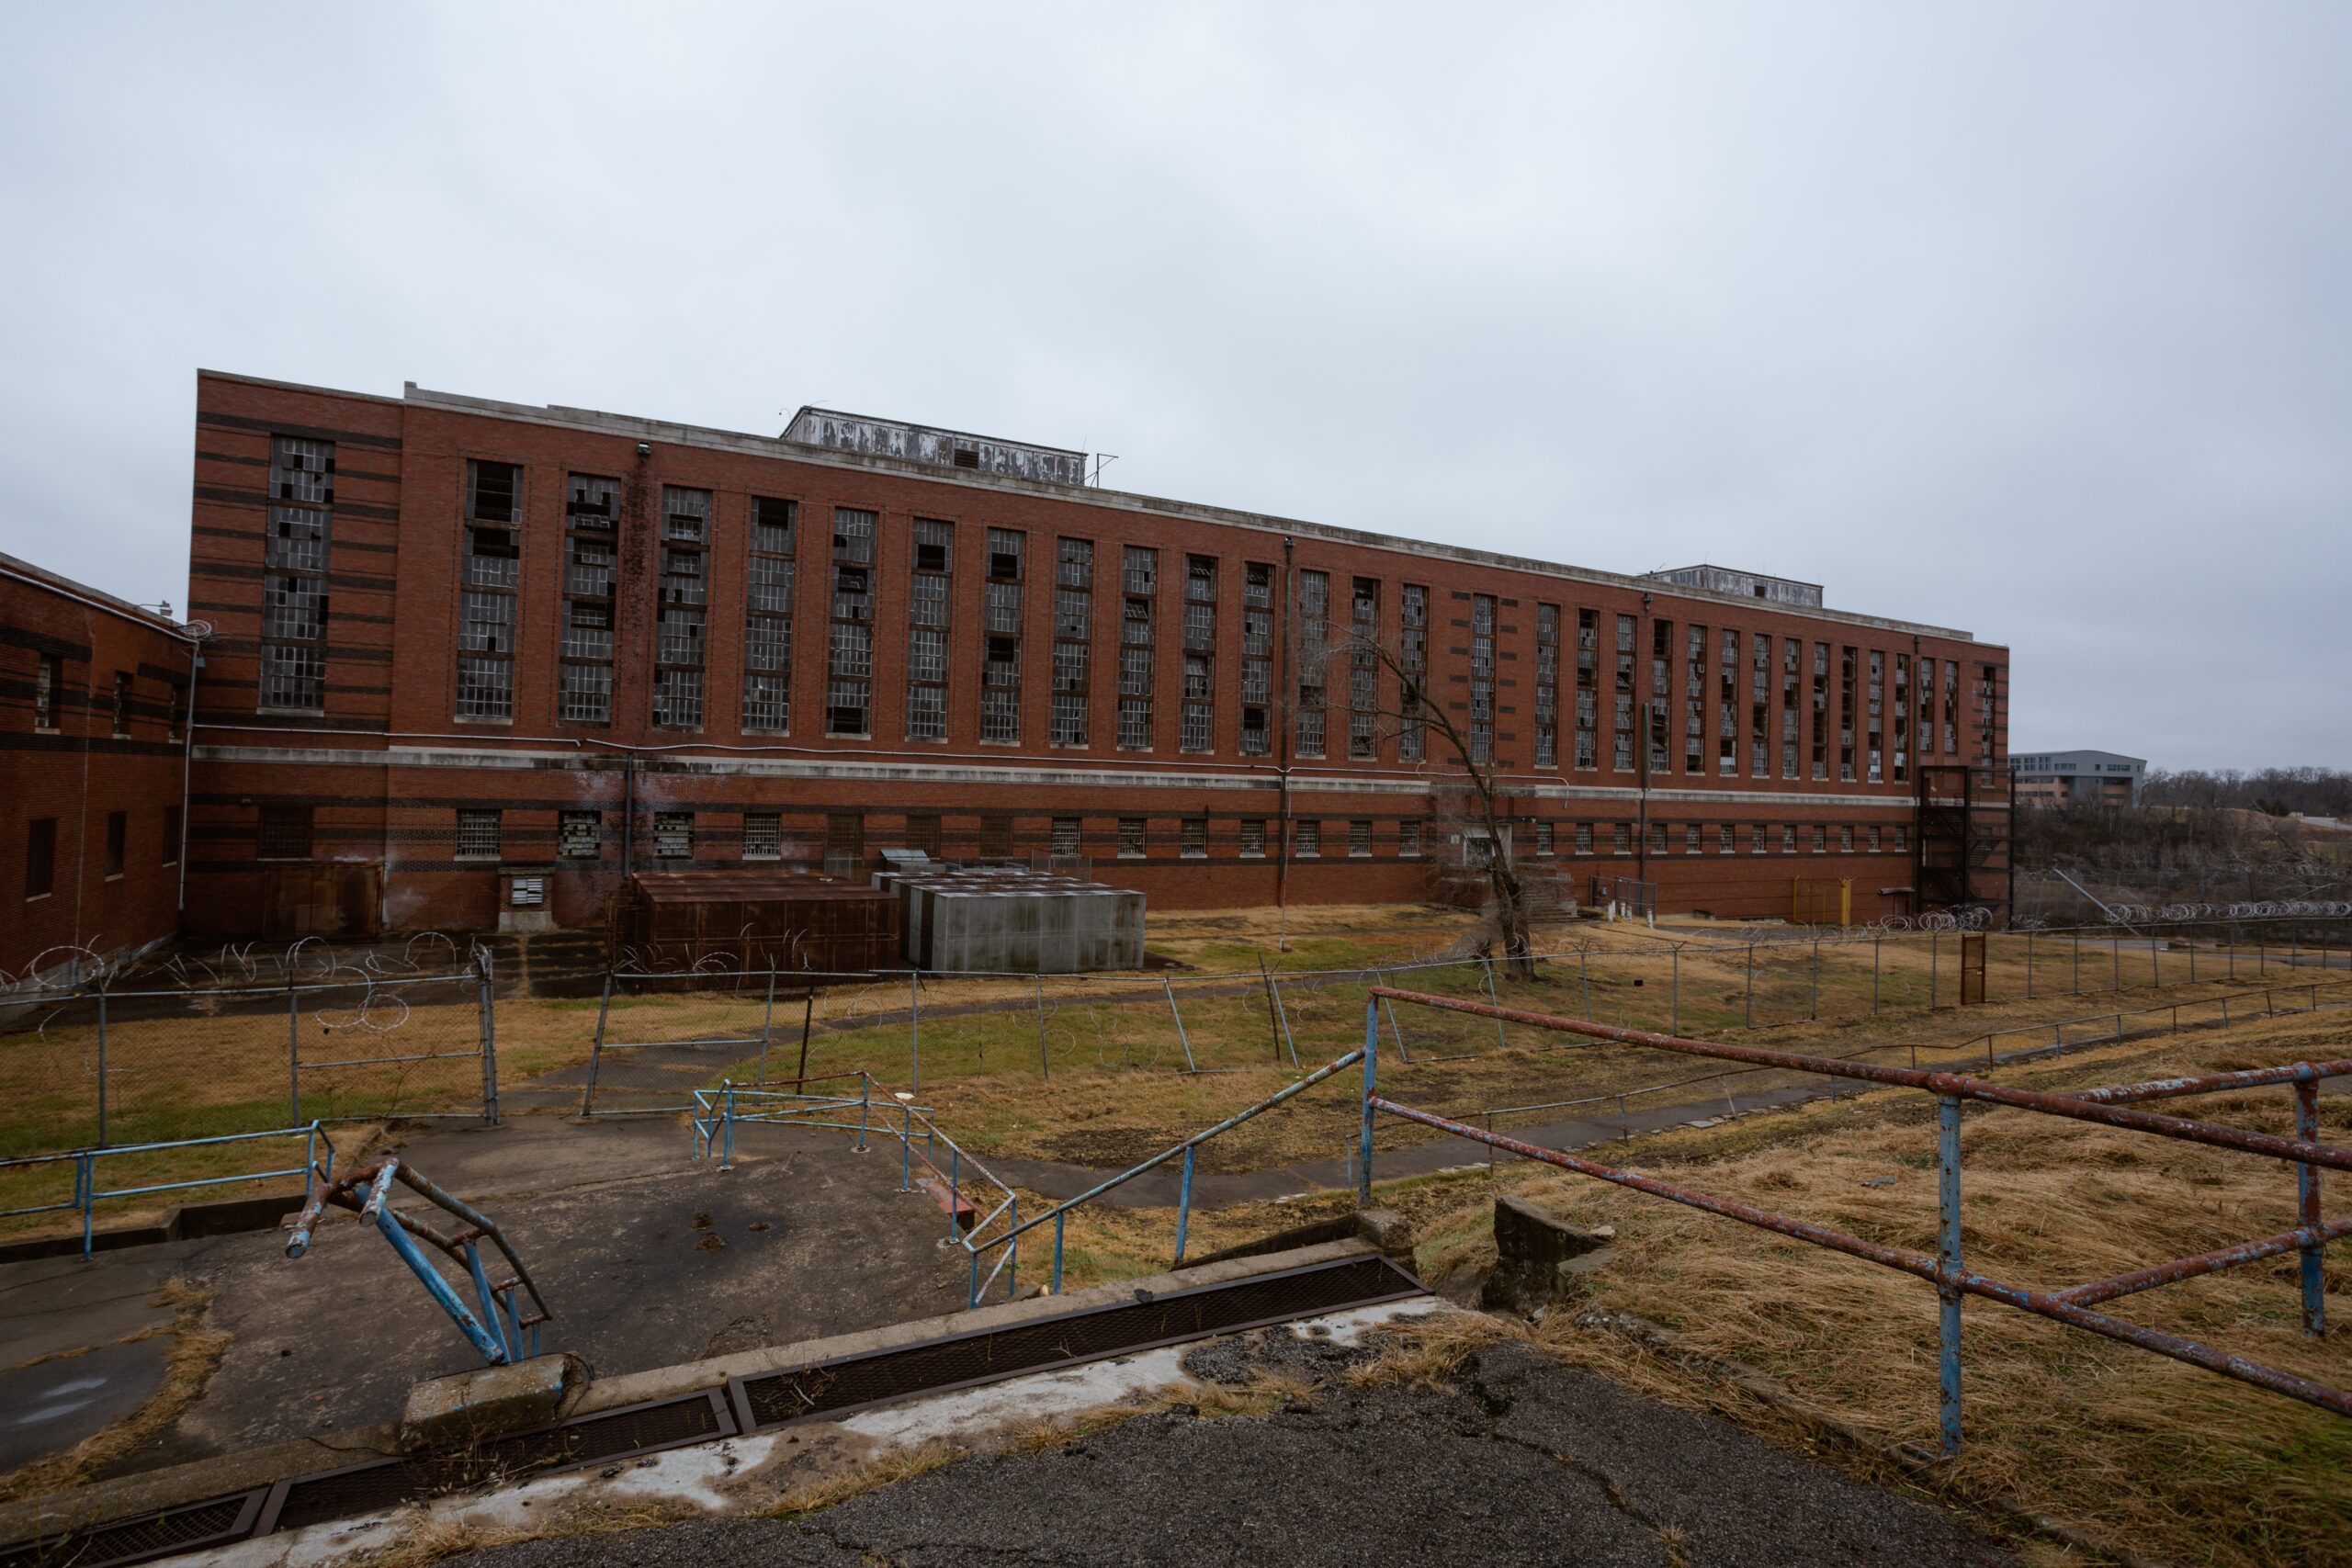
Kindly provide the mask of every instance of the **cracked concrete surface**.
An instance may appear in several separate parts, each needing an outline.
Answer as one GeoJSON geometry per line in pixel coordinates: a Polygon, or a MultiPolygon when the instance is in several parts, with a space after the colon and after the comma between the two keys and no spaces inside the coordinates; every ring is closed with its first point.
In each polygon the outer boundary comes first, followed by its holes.
{"type": "MultiPolygon", "coordinates": [[[[1753,1568],[1802,1562],[1906,1568],[1990,1568],[2016,1562],[2004,1547],[1932,1507],[1849,1480],[1710,1417],[1673,1409],[1517,1346],[1482,1350],[1449,1388],[1329,1386],[1265,1417],[1196,1418],[1182,1413],[1137,1417],[1036,1454],[983,1454],[875,1491],[796,1522],[719,1517],[624,1534],[550,1538],[473,1553],[466,1568],[688,1568],[712,1562],[913,1568],[1251,1562],[1341,1566],[1464,1561],[1666,1568],[1753,1568]]],[[[1334,1371],[1342,1353],[1311,1356],[1334,1371]]]]}

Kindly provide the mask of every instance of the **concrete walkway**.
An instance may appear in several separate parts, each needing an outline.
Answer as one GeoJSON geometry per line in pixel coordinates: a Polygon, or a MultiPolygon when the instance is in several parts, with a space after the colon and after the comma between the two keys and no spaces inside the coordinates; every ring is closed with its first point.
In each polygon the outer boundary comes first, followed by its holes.
{"type": "MultiPolygon", "coordinates": [[[[729,1175],[692,1157],[689,1132],[670,1117],[582,1125],[522,1117],[502,1127],[416,1133],[399,1152],[423,1173],[481,1208],[506,1229],[556,1312],[545,1346],[581,1354],[601,1376],[874,1326],[963,1306],[966,1258],[945,1247],[946,1216],[926,1195],[899,1193],[896,1151],[851,1154],[845,1138],[768,1129],[729,1175]]],[[[477,1357],[375,1231],[334,1210],[305,1258],[287,1260],[282,1232],[273,1230],[0,1267],[0,1369],[90,1347],[100,1350],[172,1320],[153,1298],[167,1280],[184,1279],[211,1293],[202,1325],[232,1338],[201,1398],[171,1427],[115,1468],[119,1473],[397,1417],[412,1382],[480,1364],[477,1357]]],[[[103,1426],[153,1392],[161,1359],[77,1358],[46,1361],[0,1383],[13,1412],[69,1368],[100,1366],[116,1383],[37,1431],[0,1430],[0,1455],[17,1462],[69,1446],[103,1426]]]]}

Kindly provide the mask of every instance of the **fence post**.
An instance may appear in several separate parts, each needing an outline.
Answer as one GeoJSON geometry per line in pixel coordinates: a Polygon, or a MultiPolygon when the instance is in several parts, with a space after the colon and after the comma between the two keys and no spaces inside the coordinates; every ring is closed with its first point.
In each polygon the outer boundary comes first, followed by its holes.
{"type": "Polygon", "coordinates": [[[2110,936],[2111,962],[2111,987],[2119,991],[2122,989],[2120,966],[2120,931],[2113,931],[2110,936]]]}
{"type": "Polygon", "coordinates": [[[910,1094],[920,1095],[920,1020],[919,969],[910,969],[910,1094]]]}
{"type": "Polygon", "coordinates": [[[2160,945],[2156,938],[2152,933],[2149,938],[2152,977],[2152,987],[2160,989],[2162,985],[2160,959],[2159,955],[2160,945]]]}
{"type": "Polygon", "coordinates": [[[767,984],[761,1038],[761,1048],[755,1073],[755,1088],[764,1088],[764,1064],[772,1041],[773,1010],[776,979],[776,972],[772,964],[767,984]]]}
{"type": "MultiPolygon", "coordinates": [[[[1287,1049],[1293,1067],[1296,1069],[1300,1065],[1295,1043],[1288,1025],[1286,1009],[1281,1001],[1278,982],[1272,982],[1269,976],[1268,986],[1281,1030],[1280,1044],[1287,1049]]],[[[1275,1060],[1279,1066],[1280,1058],[1279,1054],[1275,1060]]]]}
{"type": "Polygon", "coordinates": [[[1816,931],[1813,944],[1811,969],[1809,1009],[1809,1020],[1818,1020],[1818,986],[1820,975],[1820,940],[1816,931]]]}
{"type": "MultiPolygon", "coordinates": [[[[1401,1061],[1407,1065],[1410,1064],[1409,1051],[1391,1003],[1385,997],[1381,1001],[1381,1006],[1396,1043],[1401,1061]]],[[[1380,984],[1386,986],[1394,983],[1385,971],[1375,972],[1380,984]]]]}
{"type": "Polygon", "coordinates": [[[1671,950],[1672,964],[1670,986],[1670,1014],[1669,1033],[1679,1035],[1679,945],[1671,950]]]}
{"type": "MultiPolygon", "coordinates": [[[[1499,1010],[1499,1000],[1496,989],[1491,958],[1482,958],[1480,962],[1484,970],[1487,987],[1489,997],[1490,1005],[1499,1010]]],[[[1508,1043],[1501,1019],[1498,1016],[1495,1021],[1498,1049],[1507,1049],[1508,1043]]],[[[1293,1053],[1294,1066],[1297,1065],[1294,1047],[1293,1053]]]]}
{"type": "Polygon", "coordinates": [[[1962,1440],[1961,1334],[1961,1291],[1957,1281],[1962,1267],[1960,1102],[1956,1095],[1939,1096],[1939,1200],[1941,1239],[1938,1289],[1939,1303],[1940,1447],[1946,1456],[1958,1455],[1962,1440]]]}
{"type": "Polygon", "coordinates": [[[299,1074],[299,998],[290,977],[288,984],[288,1053],[289,1124],[300,1124],[301,1121],[299,1074]]]}
{"type": "Polygon", "coordinates": [[[1259,953],[1257,958],[1267,999],[1271,1044],[1272,1049],[1272,1060],[1276,1066],[1280,1065],[1282,1054],[1282,1032],[1278,1017],[1278,1008],[1272,983],[1262,955],[1259,953]]]}
{"type": "Polygon", "coordinates": [[[1173,1263],[1174,1268],[1182,1266],[1186,1249],[1195,1164],[1196,1145],[1188,1143],[1185,1147],[1181,1178],[1179,1213],[1173,1263]]]}
{"type": "Polygon", "coordinates": [[[1189,1046],[1189,1043],[1177,1002],[1172,991],[1172,984],[1168,976],[1163,976],[1163,987],[1179,1035],[1180,1042],[1187,1065],[1187,1073],[1197,1072],[1197,1066],[1189,1046]]]}
{"type": "Polygon", "coordinates": [[[1050,1293],[1060,1294],[1062,1288],[1065,1224],[1067,1216],[1067,1209],[1057,1209],[1055,1215],[1055,1234],[1051,1289],[1050,1293]]]}
{"type": "Polygon", "coordinates": [[[2069,995],[2080,995],[2080,954],[2081,934],[2078,929],[2073,933],[2072,949],[2072,972],[2069,995]]]}
{"type": "MultiPolygon", "coordinates": [[[[1752,941],[1747,946],[1746,960],[1746,970],[1743,1027],[1753,1028],[1753,995],[1755,952],[1756,945],[1752,941]]],[[[1875,964],[1874,960],[1874,1009],[1875,1012],[1875,964]]]]}
{"type": "Polygon", "coordinates": [[[102,989],[97,995],[96,1084],[96,1111],[97,1144],[101,1148],[107,1146],[108,1141],[107,1048],[107,1020],[106,993],[102,989]]]}
{"type": "Polygon", "coordinates": [[[2027,932],[2026,957],[2026,996],[2029,1000],[2033,999],[2033,946],[2034,933],[2030,928],[2027,932]]]}
{"type": "Polygon", "coordinates": [[[1365,1030],[1365,1047],[1363,1059],[1363,1098],[1358,1165],[1358,1207],[1370,1208],[1373,1177],[1374,1109],[1373,1101],[1376,1089],[1376,1060],[1377,1012],[1368,1005],[1365,1030]]]}
{"type": "Polygon", "coordinates": [[[2199,941],[2192,935],[2189,940],[2189,956],[2190,984],[2195,984],[2197,979],[2196,969],[2196,959],[2199,941]]]}
{"type": "Polygon", "coordinates": [[[611,997],[613,977],[609,969],[604,979],[595,1031],[580,1113],[583,1119],[594,1115],[594,1102],[611,997]]]}
{"type": "Polygon", "coordinates": [[[902,1102],[902,1164],[900,1190],[904,1192],[911,1190],[910,1177],[911,1145],[911,1099],[902,1102]]]}
{"type": "Polygon", "coordinates": [[[1033,975],[1036,1010],[1038,1037],[1042,1074],[1045,1082],[1050,1084],[1050,1065],[1041,975],[1033,975]]]}
{"type": "Polygon", "coordinates": [[[1937,1006],[1939,971],[1939,932],[1931,932],[1930,1011],[1937,1006]]]}
{"type": "Polygon", "coordinates": [[[1872,1015],[1877,1016],[1881,1007],[1882,939],[1874,931],[1872,937],[1873,965],[1872,979],[1872,1015]]]}
{"type": "MultiPolygon", "coordinates": [[[[2325,1332],[2324,1283],[2322,1271],[2323,1246],[2313,1241],[2300,1248],[2300,1273],[2304,1332],[2312,1337],[2323,1337],[2325,1332]]],[[[2320,1176],[2318,1168],[2306,1162],[2298,1164],[2298,1191],[2299,1226],[2312,1232],[2321,1224],[2320,1176]]],[[[2297,1137],[2306,1142],[2317,1142],[2320,1136],[2316,1078],[2295,1083],[2297,1137]]]]}
{"type": "Polygon", "coordinates": [[[483,1121],[486,1125],[498,1125],[500,1119],[494,1002],[494,957],[486,946],[478,950],[479,1042],[482,1060],[483,1121]]]}
{"type": "MultiPolygon", "coordinates": [[[[1580,947],[1578,952],[1579,963],[1579,977],[1585,1017],[1588,1021],[1592,1019],[1592,1014],[1589,974],[1589,949],[1580,947]]],[[[1751,974],[1752,970],[1752,956],[1751,953],[1751,974]]]]}

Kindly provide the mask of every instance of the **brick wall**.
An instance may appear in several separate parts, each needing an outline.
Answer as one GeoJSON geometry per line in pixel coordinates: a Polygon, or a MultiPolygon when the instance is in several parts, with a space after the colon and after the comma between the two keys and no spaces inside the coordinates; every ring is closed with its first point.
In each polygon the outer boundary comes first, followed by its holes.
{"type": "MultiPolygon", "coordinates": [[[[982,852],[982,817],[1011,816],[1014,852],[1044,852],[1055,817],[1076,817],[1098,876],[1143,889],[1159,908],[1267,902],[1281,874],[1280,741],[1263,757],[1242,751],[1243,572],[1252,561],[1275,569],[1275,648],[1291,642],[1289,585],[1308,570],[1329,574],[1332,626],[1346,626],[1353,579],[1377,579],[1379,636],[1394,644],[1406,583],[1428,590],[1430,694],[1467,724],[1472,594],[1494,597],[1493,739],[1521,859],[1569,876],[1647,874],[1668,908],[1783,914],[1792,876],[1853,876],[1858,917],[1905,908],[1914,782],[1894,769],[1894,668],[1952,670],[1955,708],[1947,752],[1939,678],[1928,757],[1940,763],[2006,755],[2006,650],[1927,627],[1776,606],[1203,508],[988,479],[603,416],[350,395],[208,375],[199,378],[192,570],[197,609],[221,628],[207,669],[196,798],[198,923],[225,931],[256,929],[286,868],[256,860],[264,809],[308,807],[311,864],[380,867],[380,916],[390,927],[476,927],[495,919],[504,874],[543,874],[559,920],[594,922],[623,877],[623,844],[647,868],[656,811],[694,811],[695,864],[741,864],[744,814],[776,811],[786,860],[821,864],[829,815],[859,813],[867,851],[936,831],[948,857],[982,852]],[[273,437],[334,443],[322,712],[258,712],[273,437]],[[457,711],[469,460],[516,467],[511,716],[486,721],[457,711]],[[569,724],[559,710],[570,475],[616,480],[611,720],[569,724]],[[694,728],[658,727],[652,715],[665,486],[707,491],[703,721],[694,728]],[[796,505],[789,731],[745,731],[741,722],[752,513],[760,498],[796,505]],[[855,739],[824,733],[835,509],[875,513],[870,729],[855,739]],[[945,735],[907,740],[908,633],[916,518],[953,526],[945,735]],[[1020,720],[1015,741],[984,739],[980,721],[987,531],[1023,533],[1020,720]],[[1092,543],[1085,746],[1050,744],[1056,543],[1066,536],[1092,543]],[[1150,749],[1117,747],[1124,547],[1158,551],[1150,749]],[[1195,554],[1217,562],[1211,745],[1183,750],[1185,560],[1195,554]],[[1669,740],[1663,772],[1612,768],[1616,617],[1635,616],[1635,702],[1665,699],[1669,740]],[[1535,734],[1538,606],[1559,606],[1556,762],[1539,768],[1535,734]],[[1575,765],[1577,611],[1598,624],[1595,766],[1575,765]],[[1781,771],[1781,649],[1799,642],[1802,715],[1796,777],[1781,771]],[[1752,649],[1771,637],[1767,772],[1754,771],[1752,649]],[[1685,766],[1689,632],[1705,637],[1698,769],[1685,766]],[[557,827],[563,810],[599,811],[597,860],[560,857],[557,827]],[[499,811],[496,858],[459,857],[458,812],[499,811]],[[1827,649],[1826,778],[1812,776],[1815,645],[1827,649]],[[1880,654],[1884,743],[1875,783],[1865,761],[1870,656],[1880,654]],[[1723,772],[1722,666],[1725,633],[1737,634],[1731,773],[1723,772]],[[1856,778],[1842,777],[1845,649],[1855,649],[1856,778]],[[1616,824],[1663,826],[1663,850],[1613,853],[1616,824]],[[1147,820],[1145,858],[1119,858],[1119,821],[1147,820]],[[1655,689],[1652,637],[1670,623],[1667,687],[1655,689]],[[1266,856],[1244,854],[1245,823],[1268,822],[1266,856]],[[1205,818],[1204,854],[1185,854],[1182,823],[1205,818]],[[1577,824],[1592,824],[1593,853],[1575,853],[1577,824]],[[1552,824],[1554,854],[1534,853],[1539,823],[1552,824]]],[[[1459,829],[1429,786],[1450,774],[1434,734],[1422,764],[1384,733],[1372,758],[1348,757],[1350,678],[1343,657],[1327,671],[1326,756],[1291,758],[1288,815],[1324,823],[1321,854],[1289,863],[1288,895],[1304,903],[1419,897],[1459,829]],[[1350,855],[1348,823],[1371,822],[1370,853],[1350,855]],[[1423,824],[1420,855],[1400,852],[1406,822],[1423,824]]]]}
{"type": "Polygon", "coordinates": [[[24,563],[0,557],[0,970],[17,978],[38,961],[45,971],[69,959],[62,950],[84,945],[107,955],[137,949],[172,933],[177,916],[181,849],[175,825],[181,806],[189,644],[161,621],[24,563]],[[51,843],[47,885],[38,885],[36,833],[51,843]],[[128,705],[118,712],[118,678],[128,705]],[[109,864],[110,849],[119,846],[120,864],[109,864]],[[44,660],[51,674],[42,698],[44,660]],[[119,841],[110,822],[120,815],[119,841]]]}

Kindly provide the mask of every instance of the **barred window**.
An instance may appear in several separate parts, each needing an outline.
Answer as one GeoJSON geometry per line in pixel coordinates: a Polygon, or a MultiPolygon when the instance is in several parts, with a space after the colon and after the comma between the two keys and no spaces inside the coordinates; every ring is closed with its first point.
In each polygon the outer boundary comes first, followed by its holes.
{"type": "Polygon", "coordinates": [[[1427,665],[1428,590],[1424,585],[1406,584],[1401,588],[1398,662],[1404,677],[1399,705],[1401,717],[1397,750],[1401,761],[1419,761],[1424,758],[1426,742],[1425,717],[1427,665]]]}
{"type": "Polygon", "coordinates": [[[1854,829],[1850,826],[1840,826],[1839,830],[1839,852],[1845,853],[1851,853],[1854,849],[1854,829]]]}
{"type": "Polygon", "coordinates": [[[691,859],[694,853],[695,840],[695,813],[689,810],[657,811],[653,814],[654,854],[658,859],[691,859]]]}
{"type": "Polygon", "coordinates": [[[774,860],[781,857],[780,813],[774,811],[749,811],[744,814],[742,825],[742,857],[747,860],[774,860]]]}
{"type": "Polygon", "coordinates": [[[1180,822],[1180,855],[1183,858],[1193,859],[1204,858],[1207,852],[1207,826],[1205,818],[1182,818],[1180,822]]]}
{"type": "Polygon", "coordinates": [[[61,660],[55,654],[39,654],[37,658],[33,704],[34,726],[37,730],[50,730],[56,728],[56,700],[61,676],[61,660]]]}
{"type": "Polygon", "coordinates": [[[1535,823],[1535,852],[1540,856],[1552,856],[1555,852],[1555,825],[1547,821],[1535,823]]]}
{"type": "Polygon", "coordinates": [[[559,814],[559,856],[567,859],[601,859],[602,813],[593,810],[566,810],[559,814]]]}
{"type": "Polygon", "coordinates": [[[1718,853],[1730,854],[1736,852],[1736,827],[1730,824],[1724,824],[1719,827],[1718,853]]]}
{"type": "Polygon", "coordinates": [[[1630,824],[1619,823],[1612,826],[1612,851],[1615,855],[1623,856],[1630,853],[1632,847],[1632,829],[1630,824]]]}
{"type": "Polygon", "coordinates": [[[1262,858],[1266,852],[1266,821],[1262,819],[1244,819],[1238,823],[1238,852],[1242,858],[1262,858]]]}
{"type": "Polygon", "coordinates": [[[1082,818],[1076,817],[1056,817],[1050,819],[1048,851],[1053,856],[1074,857],[1082,853],[1082,818]]]}
{"type": "Polygon", "coordinates": [[[1294,840],[1295,856],[1299,858],[1319,858],[1320,845],[1320,822],[1317,819],[1300,819],[1294,826],[1294,840]]]}
{"type": "Polygon", "coordinates": [[[1785,825],[1781,831],[1781,853],[1792,854],[1797,852],[1797,830],[1793,825],[1785,825]]]}
{"type": "Polygon", "coordinates": [[[706,540],[711,512],[711,495],[708,491],[665,485],[663,492],[663,538],[698,544],[706,540]]]}
{"type": "Polygon", "coordinates": [[[512,716],[514,694],[513,663],[509,660],[460,656],[457,664],[456,712],[460,718],[504,718],[512,716]]]}
{"type": "Polygon", "coordinates": [[[1580,822],[1576,825],[1574,838],[1574,852],[1578,855],[1590,855],[1594,849],[1593,824],[1587,822],[1580,822]]]}
{"type": "Polygon", "coordinates": [[[703,676],[699,670],[665,670],[657,672],[653,694],[653,720],[656,726],[673,728],[699,728],[702,720],[703,676]]]}
{"type": "Polygon", "coordinates": [[[1422,852],[1422,824],[1419,819],[1408,818],[1398,822],[1398,853],[1401,858],[1419,858],[1422,852]]]}
{"type": "Polygon", "coordinates": [[[1359,858],[1368,857],[1372,852],[1372,823],[1367,819],[1351,819],[1349,824],[1348,832],[1349,853],[1351,857],[1359,858]]]}
{"type": "Polygon", "coordinates": [[[797,564],[797,502],[786,499],[753,498],[745,631],[741,728],[749,732],[788,733],[790,721],[790,670],[797,564]]]}
{"type": "Polygon", "coordinates": [[[313,808],[310,806],[262,806],[258,811],[256,846],[257,857],[264,860],[310,860],[313,852],[313,808]]]}
{"type": "Polygon", "coordinates": [[[1156,550],[1147,547],[1127,546],[1123,548],[1122,587],[1124,593],[1149,598],[1156,593],[1156,550]]]}
{"type": "Polygon", "coordinates": [[[268,522],[265,548],[265,615],[257,694],[259,709],[322,713],[324,709],[328,595],[324,580],[329,567],[335,448],[333,442],[285,436],[272,437],[268,522]]]}
{"type": "Polygon", "coordinates": [[[1698,825],[1686,825],[1684,849],[1685,852],[1690,854],[1700,854],[1702,849],[1702,828],[1698,825]]]}
{"type": "Polygon", "coordinates": [[[788,688],[784,675],[752,672],[743,677],[743,727],[747,730],[782,733],[788,729],[789,711],[788,688]]]}
{"type": "Polygon", "coordinates": [[[1147,819],[1142,818],[1121,818],[1118,826],[1117,854],[1121,859],[1141,859],[1147,856],[1147,819]]]}
{"type": "Polygon", "coordinates": [[[567,477],[566,559],[563,587],[560,658],[558,679],[558,717],[562,722],[603,725],[610,722],[616,550],[615,534],[622,488],[615,479],[573,473],[567,477]]]}
{"type": "Polygon", "coordinates": [[[501,854],[501,811],[494,808],[458,808],[456,813],[455,858],[461,860],[499,859],[501,854]]]}
{"type": "Polygon", "coordinates": [[[981,694],[981,739],[993,741],[1013,742],[1018,740],[1018,691],[984,689],[981,694]]]}
{"type": "Polygon", "coordinates": [[[1084,696],[1057,692],[1052,695],[1050,743],[1058,746],[1084,746],[1087,742],[1087,705],[1084,696]]]}
{"type": "Polygon", "coordinates": [[[1752,854],[1764,854],[1768,852],[1768,827],[1764,824],[1758,823],[1752,826],[1750,831],[1750,851],[1752,854]]]}
{"type": "Polygon", "coordinates": [[[1558,752],[1557,733],[1558,708],[1557,689],[1561,613],[1558,605],[1544,604],[1537,608],[1537,643],[1535,656],[1536,720],[1534,765],[1541,768],[1556,768],[1558,752]]]}

